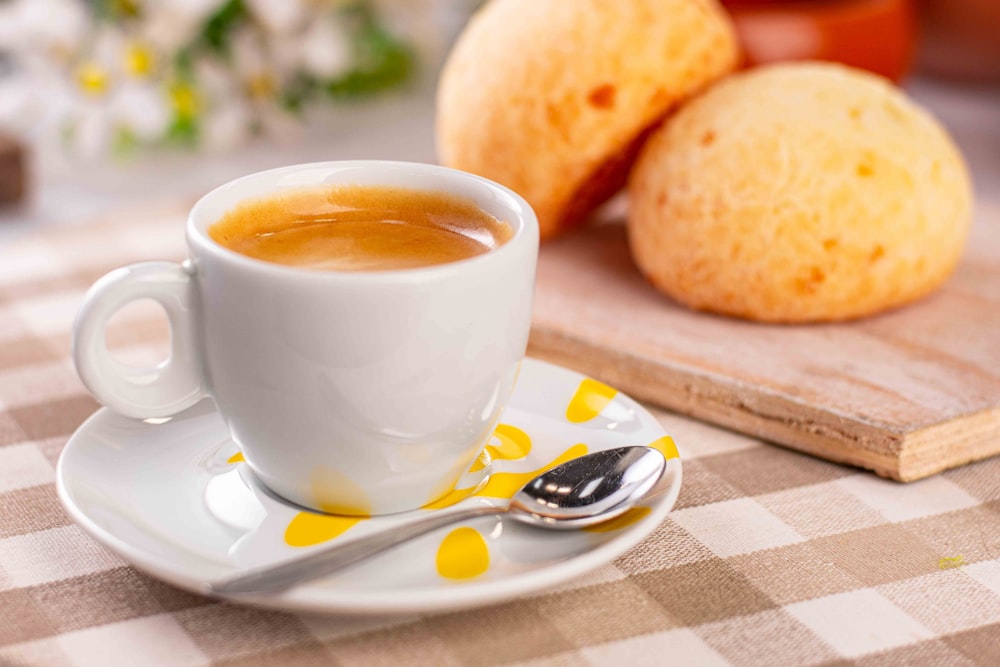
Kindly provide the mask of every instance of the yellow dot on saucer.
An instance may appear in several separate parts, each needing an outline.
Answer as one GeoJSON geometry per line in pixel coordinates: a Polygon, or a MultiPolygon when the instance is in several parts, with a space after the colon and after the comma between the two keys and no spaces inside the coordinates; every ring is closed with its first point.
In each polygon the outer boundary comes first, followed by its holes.
{"type": "Polygon", "coordinates": [[[365,518],[361,517],[326,515],[309,512],[300,512],[291,521],[285,531],[284,538],[287,545],[294,547],[306,547],[325,542],[338,537],[365,518]]]}
{"type": "Polygon", "coordinates": [[[491,446],[487,445],[480,453],[467,472],[476,472],[483,469],[492,463],[492,457],[490,453],[491,446]]]}
{"type": "Polygon", "coordinates": [[[646,445],[661,452],[666,459],[679,458],[679,452],[673,439],[669,436],[664,436],[646,445]]]}
{"type": "Polygon", "coordinates": [[[500,444],[493,448],[493,458],[511,460],[519,459],[528,455],[532,448],[532,441],[526,432],[516,427],[506,424],[499,424],[495,430],[495,434],[500,444]]]}
{"type": "Polygon", "coordinates": [[[471,487],[460,489],[454,489],[444,496],[430,503],[425,504],[421,509],[428,510],[440,510],[458,503],[472,495],[475,491],[477,487],[471,487]]]}
{"type": "Polygon", "coordinates": [[[243,453],[238,451],[226,460],[228,464],[234,464],[245,461],[243,453]]]}
{"type": "Polygon", "coordinates": [[[566,412],[566,417],[570,422],[579,423],[588,421],[596,417],[607,407],[618,392],[614,388],[590,378],[586,378],[582,381],[570,402],[566,412]]]}
{"type": "Polygon", "coordinates": [[[490,562],[488,545],[482,535],[475,529],[468,527],[461,527],[452,531],[445,537],[437,551],[436,560],[437,571],[443,577],[450,579],[470,579],[480,576],[488,570],[490,562]]]}
{"type": "Polygon", "coordinates": [[[494,436],[498,444],[488,444],[469,470],[471,473],[480,470],[494,460],[514,460],[523,458],[529,454],[532,448],[532,441],[526,432],[519,428],[506,424],[498,424],[494,432],[494,436]]]}
{"type": "Polygon", "coordinates": [[[479,490],[474,495],[497,498],[511,498],[526,484],[538,475],[571,459],[579,457],[588,453],[588,447],[583,444],[578,444],[569,448],[547,464],[533,471],[523,472],[499,472],[491,474],[486,484],[479,490]]]}

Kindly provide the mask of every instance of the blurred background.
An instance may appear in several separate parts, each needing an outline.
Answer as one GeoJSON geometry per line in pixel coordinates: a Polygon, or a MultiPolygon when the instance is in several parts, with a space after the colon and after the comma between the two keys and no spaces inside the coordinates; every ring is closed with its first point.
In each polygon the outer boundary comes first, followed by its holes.
{"type": "MultiPolygon", "coordinates": [[[[118,209],[192,200],[229,179],[273,166],[317,160],[371,158],[434,161],[433,103],[436,75],[454,39],[480,1],[467,0],[0,0],[0,245],[31,230],[93,219],[118,209]]],[[[744,46],[746,67],[779,60],[812,59],[835,60],[876,72],[900,84],[945,122],[968,157],[979,193],[1000,198],[1000,0],[725,0],[744,46]]]]}

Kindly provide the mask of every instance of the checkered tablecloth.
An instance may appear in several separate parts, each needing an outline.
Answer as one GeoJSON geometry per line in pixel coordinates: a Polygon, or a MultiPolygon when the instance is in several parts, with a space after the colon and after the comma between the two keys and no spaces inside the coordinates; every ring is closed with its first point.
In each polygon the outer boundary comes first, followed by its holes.
{"type": "MultiPolygon", "coordinates": [[[[678,443],[684,463],[684,482],[677,508],[647,540],[618,560],[569,585],[507,604],[451,614],[384,618],[356,618],[280,613],[219,602],[185,593],[145,576],[86,536],[61,510],[53,485],[54,467],[66,439],[97,406],[78,382],[69,358],[71,321],[87,287],[107,270],[132,261],[182,257],[182,214],[177,210],[145,211],[98,224],[51,232],[0,248],[0,665],[154,666],[159,665],[644,665],[1000,665],[1000,458],[974,464],[905,486],[666,413],[658,414],[678,443]]],[[[165,325],[140,304],[116,319],[108,336],[120,355],[137,363],[156,359],[165,348],[165,325]]]]}

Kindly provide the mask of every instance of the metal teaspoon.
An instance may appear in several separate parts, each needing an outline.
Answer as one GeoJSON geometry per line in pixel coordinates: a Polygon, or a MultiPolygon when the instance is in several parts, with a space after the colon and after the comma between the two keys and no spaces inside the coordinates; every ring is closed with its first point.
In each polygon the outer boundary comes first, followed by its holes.
{"type": "Polygon", "coordinates": [[[598,451],[566,462],[538,475],[518,491],[506,507],[484,506],[448,513],[438,513],[392,529],[334,545],[286,563],[261,568],[208,584],[206,592],[213,595],[273,594],[307,581],[314,580],[443,526],[483,516],[502,515],[530,525],[554,529],[575,529],[603,522],[621,515],[643,498],[658,482],[666,467],[666,460],[662,453],[649,447],[634,446],[598,451]]]}

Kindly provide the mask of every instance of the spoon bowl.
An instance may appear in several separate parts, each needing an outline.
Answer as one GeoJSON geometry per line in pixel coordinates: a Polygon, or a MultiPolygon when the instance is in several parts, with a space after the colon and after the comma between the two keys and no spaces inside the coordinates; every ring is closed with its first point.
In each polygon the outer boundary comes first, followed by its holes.
{"type": "Polygon", "coordinates": [[[624,513],[649,492],[659,480],[667,463],[661,452],[648,447],[625,447],[600,451],[571,460],[542,473],[530,481],[514,495],[508,509],[510,516],[522,522],[554,529],[575,529],[606,521],[624,513]]]}

